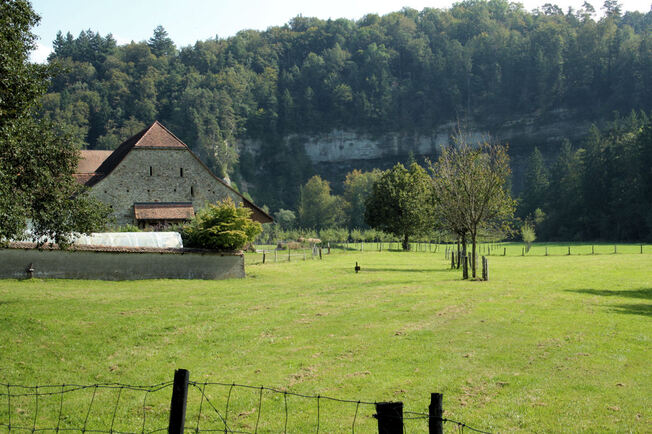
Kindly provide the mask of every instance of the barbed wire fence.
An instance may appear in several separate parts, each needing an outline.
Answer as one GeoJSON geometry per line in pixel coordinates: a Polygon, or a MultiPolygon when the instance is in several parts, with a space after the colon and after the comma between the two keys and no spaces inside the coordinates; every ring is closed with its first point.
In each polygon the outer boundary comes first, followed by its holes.
{"type": "Polygon", "coordinates": [[[352,432],[377,432],[381,434],[400,434],[411,432],[443,433],[445,425],[457,430],[484,433],[488,431],[472,427],[462,422],[443,417],[443,395],[432,393],[428,412],[403,411],[403,402],[380,402],[334,398],[329,396],[304,394],[271,387],[231,383],[190,381],[188,370],[180,369],[175,372],[174,380],[150,386],[139,386],[115,383],[102,383],[86,385],[72,384],[29,386],[0,383],[0,427],[5,428],[7,433],[68,432],[107,434],[152,434],[166,431],[171,434],[198,433],[203,432],[253,434],[268,432],[352,432]]]}

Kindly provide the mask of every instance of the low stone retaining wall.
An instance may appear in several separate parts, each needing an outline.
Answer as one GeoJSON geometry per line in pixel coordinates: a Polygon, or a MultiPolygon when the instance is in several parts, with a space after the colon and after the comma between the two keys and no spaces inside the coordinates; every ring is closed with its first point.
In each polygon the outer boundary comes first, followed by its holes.
{"type": "Polygon", "coordinates": [[[76,279],[117,280],[162,279],[197,279],[212,280],[245,277],[243,253],[226,253],[192,249],[126,248],[95,246],[73,247],[68,250],[61,250],[55,247],[37,249],[32,243],[12,243],[9,248],[0,249],[0,278],[53,278],[76,279]]]}

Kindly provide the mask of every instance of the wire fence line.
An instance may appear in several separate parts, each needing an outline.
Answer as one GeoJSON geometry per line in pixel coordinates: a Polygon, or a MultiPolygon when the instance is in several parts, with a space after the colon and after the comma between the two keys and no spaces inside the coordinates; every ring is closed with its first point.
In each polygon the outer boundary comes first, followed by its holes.
{"type": "Polygon", "coordinates": [[[298,432],[375,432],[391,434],[410,432],[443,433],[444,424],[461,431],[488,432],[442,416],[441,394],[432,394],[433,400],[428,413],[403,411],[403,402],[382,402],[339,398],[323,395],[304,394],[279,388],[232,383],[190,381],[188,370],[176,370],[174,380],[148,386],[113,383],[42,385],[34,386],[0,383],[0,426],[8,432],[73,432],[107,434],[151,434],[167,431],[172,434],[211,432],[229,433],[298,432]]]}
{"type": "MultiPolygon", "coordinates": [[[[174,384],[170,381],[148,386],[144,386],[115,383],[99,383],[86,385],[76,384],[46,385],[31,386],[11,384],[0,384],[0,398],[6,398],[6,419],[0,419],[0,426],[5,427],[8,433],[13,431],[46,432],[72,431],[86,433],[135,434],[163,432],[168,429],[167,425],[147,429],[148,395],[170,388],[174,384]],[[126,430],[116,429],[117,417],[124,391],[137,392],[143,395],[139,412],[142,416],[139,421],[139,429],[126,430]],[[90,397],[84,395],[83,406],[78,400],[74,400],[74,410],[73,415],[63,413],[65,398],[90,390],[90,397]],[[103,427],[89,427],[91,415],[100,407],[103,414],[110,416],[110,423],[105,419],[103,427]],[[98,393],[106,390],[112,391],[115,398],[111,399],[111,405],[105,400],[98,400],[98,393]],[[56,426],[42,426],[39,420],[39,416],[49,422],[56,420],[56,426]],[[43,415],[43,410],[50,410],[50,414],[43,415]]],[[[131,405],[130,412],[135,408],[131,405]]]]}
{"type": "MultiPolygon", "coordinates": [[[[506,256],[510,257],[525,256],[574,256],[624,254],[652,254],[652,245],[637,243],[616,244],[596,243],[533,243],[529,246],[524,243],[502,242],[479,242],[477,246],[476,255],[483,256],[506,256]]],[[[293,262],[292,258],[307,259],[321,259],[322,255],[354,253],[358,254],[384,251],[403,252],[401,242],[378,242],[359,241],[355,242],[323,242],[319,244],[292,248],[278,248],[271,245],[261,246],[252,254],[256,259],[251,258],[249,263],[293,262]]],[[[410,253],[441,253],[447,261],[451,254],[459,255],[462,249],[455,243],[419,242],[410,242],[410,253]]],[[[471,250],[470,243],[466,249],[471,250]]]]}

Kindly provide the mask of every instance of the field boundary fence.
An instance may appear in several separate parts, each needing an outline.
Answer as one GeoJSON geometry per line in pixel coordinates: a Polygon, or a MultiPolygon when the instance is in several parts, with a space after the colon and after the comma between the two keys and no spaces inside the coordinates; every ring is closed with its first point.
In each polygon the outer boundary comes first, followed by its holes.
{"type": "Polygon", "coordinates": [[[147,386],[138,386],[115,383],[92,384],[88,385],[72,384],[29,386],[8,384],[0,384],[0,401],[5,400],[6,417],[0,411],[0,427],[6,428],[7,433],[18,432],[71,432],[109,434],[152,434],[166,431],[170,434],[210,432],[222,433],[305,432],[308,425],[313,432],[335,432],[323,410],[329,405],[337,405],[337,432],[377,432],[381,434],[402,434],[407,432],[407,422],[416,422],[422,425],[412,425],[414,432],[443,433],[445,425],[459,432],[465,431],[483,433],[489,432],[444,416],[442,393],[432,393],[427,411],[405,411],[403,402],[382,402],[335,398],[323,395],[302,394],[278,388],[231,383],[191,381],[189,370],[177,369],[173,381],[147,386]],[[253,408],[248,412],[237,412],[234,408],[235,395],[244,391],[252,395],[253,408]],[[76,401],[73,406],[77,414],[72,415],[64,410],[66,397],[85,391],[83,403],[76,401]],[[124,401],[127,392],[142,394],[129,405],[124,401]],[[292,428],[290,420],[304,424],[300,432],[292,428]],[[100,408],[106,416],[98,419],[95,414],[100,408]],[[275,408],[269,409],[264,400],[273,401],[275,408]],[[189,414],[189,395],[193,395],[192,410],[189,414]],[[249,417],[247,424],[241,418],[244,414],[249,417]],[[128,417],[130,425],[125,424],[122,417],[128,417]],[[274,421],[275,429],[269,427],[269,421],[274,421]],[[312,416],[308,415],[308,408],[312,408],[312,416]],[[167,393],[168,400],[161,393],[167,393]],[[157,393],[157,399],[151,399],[157,393]]]}
{"type": "MultiPolygon", "coordinates": [[[[498,257],[503,256],[513,257],[524,256],[579,256],[617,254],[652,254],[652,245],[641,243],[618,243],[614,244],[600,243],[593,244],[589,243],[534,243],[530,246],[518,243],[490,242],[479,242],[477,246],[476,256],[498,257]]],[[[401,242],[397,241],[359,241],[355,242],[324,242],[307,247],[295,248],[279,248],[257,249],[256,253],[262,255],[255,263],[288,262],[300,260],[319,259],[336,252],[340,254],[391,251],[402,251],[401,242]]],[[[411,242],[410,252],[417,253],[441,253],[448,262],[452,255],[456,258],[461,255],[461,249],[455,242],[411,242]]],[[[470,244],[466,248],[470,250],[470,244]]]]}

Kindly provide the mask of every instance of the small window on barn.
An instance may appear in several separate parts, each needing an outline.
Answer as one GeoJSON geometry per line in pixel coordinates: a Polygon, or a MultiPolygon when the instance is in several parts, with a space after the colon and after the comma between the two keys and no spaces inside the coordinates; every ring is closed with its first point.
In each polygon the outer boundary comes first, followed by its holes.
{"type": "Polygon", "coordinates": [[[180,168],[180,177],[183,177],[184,176],[183,169],[184,168],[180,168]]]}
{"type": "Polygon", "coordinates": [[[191,196],[194,197],[194,188],[195,187],[191,186],[191,196]]]}
{"type": "Polygon", "coordinates": [[[152,176],[153,174],[153,169],[151,165],[149,168],[149,175],[152,176]]]}

